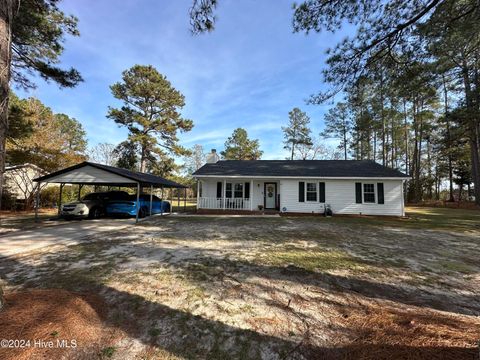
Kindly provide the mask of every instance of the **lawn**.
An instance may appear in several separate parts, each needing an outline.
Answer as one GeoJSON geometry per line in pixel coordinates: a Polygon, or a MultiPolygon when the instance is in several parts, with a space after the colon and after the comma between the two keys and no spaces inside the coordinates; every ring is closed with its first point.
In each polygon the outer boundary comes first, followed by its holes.
{"type": "MultiPolygon", "coordinates": [[[[90,315],[101,340],[64,351],[61,355],[72,358],[93,357],[126,359],[135,357],[145,359],[365,359],[374,358],[397,359],[474,359],[478,354],[480,302],[480,211],[409,207],[406,219],[357,217],[216,217],[188,216],[151,219],[131,228],[92,238],[80,244],[50,251],[46,249],[28,256],[0,261],[0,275],[6,284],[7,299],[16,290],[35,289],[29,299],[46,295],[42,291],[61,289],[64,301],[51,300],[48,304],[62,304],[62,311],[81,302],[70,299],[72,293],[81,295],[83,310],[75,314],[91,314],[90,305],[98,315],[90,315]]],[[[46,338],[67,332],[54,321],[43,321],[40,333],[46,338]]],[[[1,327],[15,326],[19,333],[26,325],[11,317],[10,324],[4,317],[1,327]]],[[[0,350],[0,358],[17,358],[23,351],[0,350]]],[[[84,318],[75,320],[75,324],[83,324],[84,318]]]]}

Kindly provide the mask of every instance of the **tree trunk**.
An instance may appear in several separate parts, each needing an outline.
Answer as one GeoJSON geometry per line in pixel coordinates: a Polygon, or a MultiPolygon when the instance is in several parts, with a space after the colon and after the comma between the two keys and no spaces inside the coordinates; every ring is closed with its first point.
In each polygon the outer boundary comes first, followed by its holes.
{"type": "Polygon", "coordinates": [[[471,156],[471,170],[474,187],[475,203],[480,206],[480,167],[479,144],[479,140],[480,136],[478,126],[478,112],[475,106],[471,88],[471,84],[468,65],[464,58],[462,69],[462,72],[464,84],[466,101],[467,108],[469,112],[468,126],[469,132],[469,140],[471,156]]]}
{"type": "Polygon", "coordinates": [[[384,108],[383,79],[383,74],[381,74],[380,83],[380,93],[381,111],[382,131],[382,165],[385,166],[386,164],[386,126],[385,119],[384,108]]]}
{"type": "Polygon", "coordinates": [[[445,75],[442,75],[443,86],[444,94],[444,113],[446,125],[447,158],[448,168],[449,193],[449,197],[448,201],[453,203],[454,199],[454,193],[453,180],[453,164],[451,152],[451,143],[450,124],[448,108],[448,93],[445,75]]]}
{"type": "MultiPolygon", "coordinates": [[[[4,172],[6,161],[6,139],[8,127],[8,114],[9,88],[11,61],[11,21],[13,17],[13,12],[15,1],[13,0],[1,0],[0,17],[0,209],[3,190],[4,172]]],[[[1,293],[0,295],[0,304],[1,302],[1,293]]]]}

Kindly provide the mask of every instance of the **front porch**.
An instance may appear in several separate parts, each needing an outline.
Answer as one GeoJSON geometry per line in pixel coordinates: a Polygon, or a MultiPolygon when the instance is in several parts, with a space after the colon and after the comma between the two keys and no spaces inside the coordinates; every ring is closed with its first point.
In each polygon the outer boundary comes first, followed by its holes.
{"type": "Polygon", "coordinates": [[[211,178],[207,179],[199,179],[197,189],[197,210],[204,210],[236,212],[254,212],[260,214],[265,213],[266,210],[277,214],[280,209],[280,185],[279,181],[250,179],[226,179],[211,178]]]}

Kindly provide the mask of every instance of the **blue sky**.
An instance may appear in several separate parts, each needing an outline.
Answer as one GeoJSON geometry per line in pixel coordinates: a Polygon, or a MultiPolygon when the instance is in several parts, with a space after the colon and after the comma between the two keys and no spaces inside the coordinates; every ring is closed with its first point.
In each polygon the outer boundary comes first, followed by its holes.
{"type": "Polygon", "coordinates": [[[306,105],[305,99],[323,88],[321,72],[324,67],[326,49],[336,44],[344,34],[292,34],[292,0],[220,0],[217,12],[218,21],[214,32],[197,36],[190,35],[188,12],[192,0],[102,0],[64,0],[61,4],[62,10],[79,18],[80,37],[66,39],[63,66],[75,66],[86,80],[74,89],[59,89],[57,85],[37,80],[38,88],[26,94],[20,91],[19,96],[36,96],[54,111],[68,114],[81,122],[86,130],[90,147],[101,142],[118,143],[126,138],[127,132],[105,117],[109,106],[119,105],[110,92],[109,85],[120,80],[122,71],[136,64],[151,64],[167,77],[175,87],[186,96],[186,105],[182,112],[184,116],[193,120],[195,125],[193,130],[180,136],[181,144],[188,147],[201,143],[207,151],[213,148],[221,150],[226,139],[236,127],[244,127],[252,138],[259,138],[264,159],[283,159],[287,154],[283,148],[281,127],[288,122],[288,112],[294,107],[299,107],[309,114],[314,135],[318,134],[323,126],[323,115],[329,106],[306,105]]]}

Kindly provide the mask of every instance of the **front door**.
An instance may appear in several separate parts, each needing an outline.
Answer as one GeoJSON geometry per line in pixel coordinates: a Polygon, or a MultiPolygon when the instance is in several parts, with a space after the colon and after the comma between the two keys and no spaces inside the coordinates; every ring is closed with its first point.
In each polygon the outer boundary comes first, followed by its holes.
{"type": "Polygon", "coordinates": [[[276,209],[277,187],[276,183],[266,183],[264,184],[265,204],[265,209],[276,209]]]}

